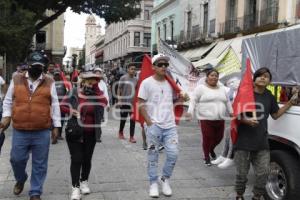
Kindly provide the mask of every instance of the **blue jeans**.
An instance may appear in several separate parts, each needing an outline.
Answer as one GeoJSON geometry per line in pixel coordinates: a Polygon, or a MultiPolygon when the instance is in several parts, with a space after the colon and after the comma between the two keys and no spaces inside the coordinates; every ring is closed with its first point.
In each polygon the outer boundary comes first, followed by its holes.
{"type": "Polygon", "coordinates": [[[50,131],[49,129],[37,131],[21,131],[13,129],[11,157],[10,161],[13,169],[15,178],[17,182],[21,182],[24,183],[27,179],[28,176],[26,172],[26,167],[30,151],[32,154],[32,162],[31,183],[31,187],[29,192],[29,196],[39,195],[43,194],[42,193],[43,184],[47,175],[48,159],[50,140],[50,131]]]}
{"type": "Polygon", "coordinates": [[[177,160],[178,154],[178,137],[176,127],[171,128],[167,129],[160,128],[160,127],[154,124],[152,126],[148,127],[146,127],[146,132],[148,147],[148,173],[149,179],[151,184],[155,182],[157,182],[158,177],[157,172],[158,174],[158,161],[159,153],[158,149],[160,145],[163,145],[165,149],[166,155],[166,160],[163,168],[162,175],[166,178],[170,178],[171,176],[177,160]]]}

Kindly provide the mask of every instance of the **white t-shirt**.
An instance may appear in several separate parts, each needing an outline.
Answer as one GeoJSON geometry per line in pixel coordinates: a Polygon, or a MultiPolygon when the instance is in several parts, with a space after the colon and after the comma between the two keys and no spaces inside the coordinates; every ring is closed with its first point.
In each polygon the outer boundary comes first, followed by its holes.
{"type": "Polygon", "coordinates": [[[153,123],[162,128],[166,129],[171,128],[176,126],[175,121],[175,117],[173,109],[173,90],[171,86],[167,80],[161,82],[156,80],[151,76],[142,82],[139,90],[138,97],[146,101],[146,110],[148,115],[153,123]]]}
{"type": "Polygon", "coordinates": [[[106,98],[108,103],[107,105],[109,108],[109,98],[108,91],[106,83],[102,80],[100,80],[98,84],[99,89],[101,90],[106,98]]]}
{"type": "Polygon", "coordinates": [[[2,87],[5,83],[4,79],[0,76],[0,98],[3,99],[2,87]]]}
{"type": "Polygon", "coordinates": [[[218,86],[218,88],[213,89],[209,87],[205,84],[201,84],[196,87],[191,98],[188,113],[195,114],[196,114],[196,118],[199,120],[223,120],[227,118],[229,113],[232,113],[232,107],[230,102],[228,98],[227,97],[226,90],[224,86],[218,86]]]}

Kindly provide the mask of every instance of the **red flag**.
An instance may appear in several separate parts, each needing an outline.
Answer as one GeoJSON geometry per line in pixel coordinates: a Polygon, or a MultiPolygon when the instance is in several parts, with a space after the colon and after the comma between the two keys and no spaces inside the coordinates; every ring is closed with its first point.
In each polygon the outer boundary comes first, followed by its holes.
{"type": "Polygon", "coordinates": [[[71,83],[67,80],[63,71],[61,71],[60,74],[62,80],[67,91],[67,92],[71,90],[72,88],[72,87],[71,83]]]}
{"type": "Polygon", "coordinates": [[[143,80],[153,75],[154,73],[153,69],[152,68],[151,58],[147,55],[144,55],[143,61],[142,64],[141,71],[139,75],[139,79],[136,86],[136,91],[133,103],[134,107],[133,106],[133,111],[132,116],[135,121],[137,121],[143,125],[144,123],[144,119],[140,114],[138,108],[138,94],[140,86],[143,80]]]}
{"type": "MultiPolygon", "coordinates": [[[[133,109],[133,113],[132,116],[135,121],[137,121],[142,124],[144,123],[144,121],[143,117],[139,114],[138,107],[138,94],[140,86],[143,80],[153,75],[154,75],[154,70],[152,69],[152,65],[151,58],[146,54],[145,53],[143,60],[138,82],[137,81],[136,91],[133,104],[134,105],[133,109]]],[[[176,124],[178,124],[181,117],[183,113],[183,105],[179,104],[177,105],[175,105],[174,108],[176,124]]],[[[166,75],[166,79],[169,83],[176,94],[178,96],[181,91],[181,90],[172,78],[168,75],[166,75]]]]}
{"type": "Polygon", "coordinates": [[[241,113],[250,112],[254,112],[256,111],[254,95],[254,91],[253,84],[251,66],[251,62],[249,58],[247,58],[246,63],[246,70],[241,81],[238,91],[233,103],[233,113],[234,117],[232,121],[231,122],[231,137],[233,144],[235,144],[237,140],[238,136],[237,130],[238,122],[237,118],[241,113]]]}
{"type": "Polygon", "coordinates": [[[79,74],[78,70],[76,69],[75,68],[71,76],[71,81],[73,82],[77,82],[77,81],[79,74]]]}

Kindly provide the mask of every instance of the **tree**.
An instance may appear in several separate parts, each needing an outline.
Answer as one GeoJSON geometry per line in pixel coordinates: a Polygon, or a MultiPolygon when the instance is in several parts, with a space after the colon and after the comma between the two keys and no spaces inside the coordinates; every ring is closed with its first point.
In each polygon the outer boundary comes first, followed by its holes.
{"type": "Polygon", "coordinates": [[[140,13],[139,4],[141,0],[32,0],[28,1],[22,0],[0,0],[0,52],[6,52],[9,61],[18,62],[23,60],[30,47],[34,34],[39,30],[56,19],[58,17],[69,7],[76,13],[93,13],[105,19],[106,23],[108,24],[119,21],[132,19],[140,13]]]}
{"type": "Polygon", "coordinates": [[[27,51],[30,47],[32,38],[35,32],[35,24],[36,18],[34,13],[24,9],[12,4],[10,0],[2,0],[0,4],[0,54],[6,53],[8,62],[16,63],[23,60],[26,55],[27,51]]]}
{"type": "Polygon", "coordinates": [[[141,10],[139,4],[141,0],[63,0],[59,1],[55,0],[32,0],[28,1],[20,0],[15,0],[16,3],[24,9],[27,9],[36,14],[40,20],[36,25],[36,30],[40,29],[54,20],[67,10],[67,8],[70,7],[72,11],[79,14],[81,13],[85,13],[89,14],[94,13],[100,17],[105,19],[106,23],[108,24],[119,21],[133,19],[139,14],[141,10]],[[45,15],[45,14],[48,9],[54,12],[49,16],[45,15]]]}

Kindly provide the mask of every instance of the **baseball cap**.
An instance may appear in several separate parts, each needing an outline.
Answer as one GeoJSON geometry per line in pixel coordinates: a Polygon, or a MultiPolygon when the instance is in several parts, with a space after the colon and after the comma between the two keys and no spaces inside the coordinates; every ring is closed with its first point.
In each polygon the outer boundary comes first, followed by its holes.
{"type": "Polygon", "coordinates": [[[96,69],[95,67],[93,71],[95,72],[98,71],[99,72],[103,72],[103,70],[101,68],[97,67],[96,69]]]}
{"type": "Polygon", "coordinates": [[[27,59],[28,63],[28,65],[40,65],[45,66],[47,62],[46,58],[40,53],[38,52],[34,52],[30,54],[29,55],[27,59]]]}
{"type": "Polygon", "coordinates": [[[91,71],[86,71],[88,72],[81,72],[80,77],[83,79],[93,78],[100,79],[100,76],[91,71]]]}
{"type": "Polygon", "coordinates": [[[156,54],[158,55],[154,55],[152,58],[152,64],[153,64],[161,60],[165,60],[168,61],[171,59],[169,57],[162,54],[156,54]]]}

